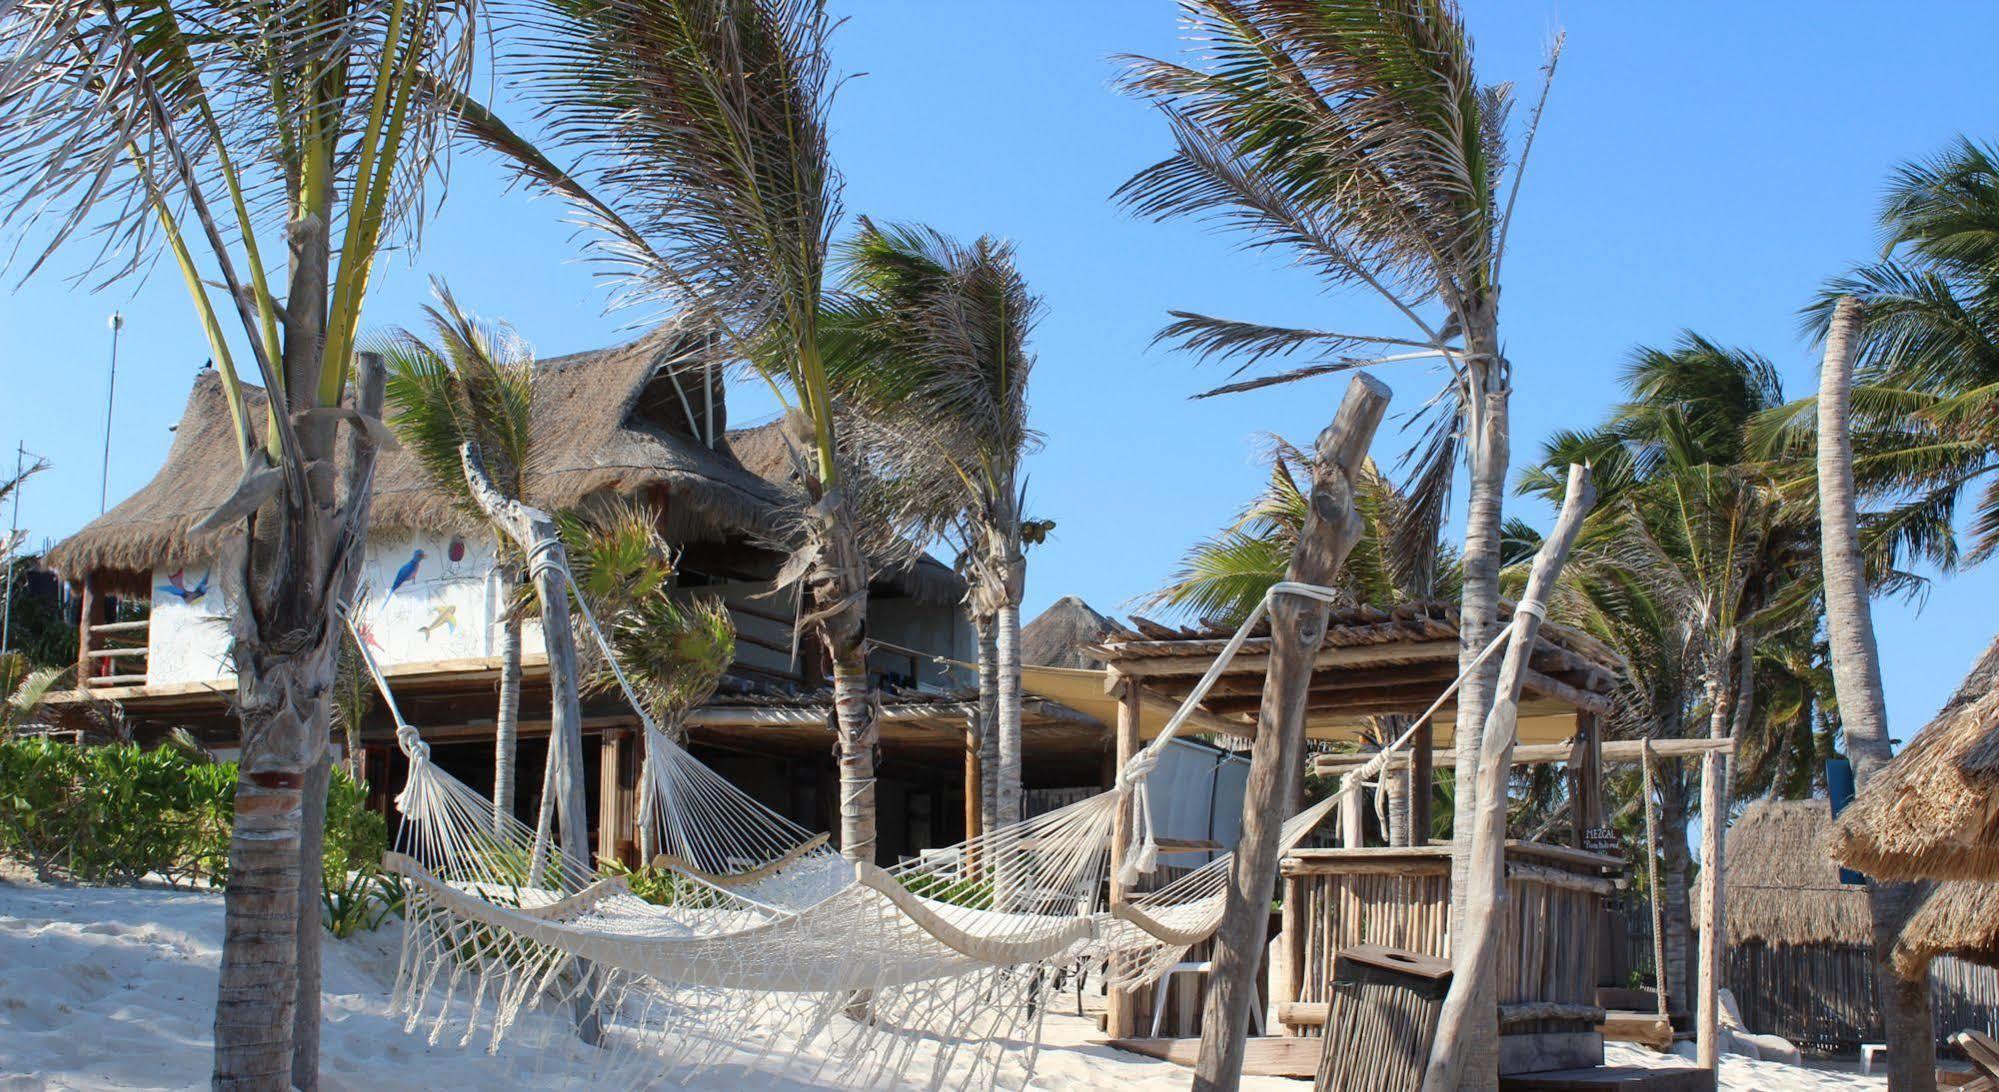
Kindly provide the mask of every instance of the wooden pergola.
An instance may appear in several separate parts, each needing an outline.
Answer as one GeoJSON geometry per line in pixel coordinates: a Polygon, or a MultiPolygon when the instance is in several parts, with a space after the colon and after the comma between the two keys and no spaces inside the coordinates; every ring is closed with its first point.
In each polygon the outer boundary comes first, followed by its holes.
{"type": "MultiPolygon", "coordinates": [[[[1584,834],[1602,824],[1600,723],[1612,709],[1620,662],[1607,648],[1580,632],[1546,624],[1530,655],[1518,722],[1525,754],[1556,757],[1567,764],[1578,809],[1574,846],[1519,845],[1509,852],[1509,887],[1531,887],[1508,898],[1517,906],[1544,906],[1565,899],[1562,919],[1545,923],[1546,929],[1595,930],[1594,918],[1620,862],[1581,847],[1584,834]]],[[[1340,848],[1296,852],[1282,862],[1285,890],[1284,927],[1269,978],[1272,1007],[1288,1013],[1312,1012],[1339,948],[1350,943],[1382,943],[1376,935],[1427,936],[1444,945],[1436,920],[1449,911],[1448,866],[1425,886],[1387,889],[1382,853],[1431,855],[1448,850],[1418,837],[1412,847],[1367,847],[1361,838],[1360,794],[1354,794],[1343,816],[1340,848]],[[1378,920],[1362,920],[1348,909],[1364,905],[1378,920]]],[[[1388,609],[1356,607],[1333,610],[1310,680],[1305,733],[1318,743],[1360,742],[1399,732],[1430,708],[1459,672],[1459,612],[1453,603],[1415,602],[1388,609]]],[[[1137,619],[1133,635],[1108,637],[1092,651],[1102,659],[1105,690],[1116,698],[1116,760],[1126,761],[1194,689],[1232,635],[1216,627],[1178,628],[1137,619]]],[[[1544,1043],[1579,1049],[1595,1028],[1593,939],[1572,949],[1591,953],[1585,964],[1564,956],[1558,967],[1544,950],[1521,953],[1510,978],[1527,1013],[1558,1015],[1520,1025],[1544,1043]]],[[[1194,712],[1193,730],[1253,739],[1269,657],[1268,633],[1254,631],[1194,712]]],[[[1446,702],[1409,742],[1409,831],[1427,832],[1433,756],[1452,747],[1455,706],[1446,702]]],[[[1115,1040],[1133,1036],[1144,998],[1112,992],[1108,1029],[1115,1040]]]]}

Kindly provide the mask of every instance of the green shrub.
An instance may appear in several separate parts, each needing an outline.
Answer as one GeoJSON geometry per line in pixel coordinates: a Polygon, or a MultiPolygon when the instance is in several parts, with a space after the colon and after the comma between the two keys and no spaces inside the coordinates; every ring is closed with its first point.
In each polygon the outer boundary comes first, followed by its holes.
{"type": "MultiPolygon", "coordinates": [[[[146,750],[128,744],[85,748],[38,738],[0,741],[0,855],[27,864],[41,877],[99,884],[127,884],[151,874],[175,885],[226,880],[237,768],[172,746],[146,750]]],[[[366,807],[366,789],[336,767],[329,787],[324,862],[323,911],[328,927],[340,936],[375,927],[401,907],[401,888],[379,868],[387,844],[386,821],[366,807]]]]}

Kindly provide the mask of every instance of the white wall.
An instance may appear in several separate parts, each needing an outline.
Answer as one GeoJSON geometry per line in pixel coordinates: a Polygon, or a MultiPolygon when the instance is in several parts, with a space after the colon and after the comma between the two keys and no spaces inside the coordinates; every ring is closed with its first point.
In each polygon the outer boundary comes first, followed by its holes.
{"type": "MultiPolygon", "coordinates": [[[[502,592],[495,570],[496,545],[491,535],[400,534],[375,535],[368,543],[357,588],[356,625],[377,661],[385,665],[490,657],[496,653],[502,592]],[[400,586],[395,582],[407,565],[411,572],[400,586]]],[[[149,635],[148,683],[152,685],[213,680],[233,674],[228,658],[229,636],[224,618],[228,606],[208,564],[154,572],[153,609],[149,635]]],[[[531,622],[523,638],[527,651],[541,651],[539,631],[531,622]]]]}

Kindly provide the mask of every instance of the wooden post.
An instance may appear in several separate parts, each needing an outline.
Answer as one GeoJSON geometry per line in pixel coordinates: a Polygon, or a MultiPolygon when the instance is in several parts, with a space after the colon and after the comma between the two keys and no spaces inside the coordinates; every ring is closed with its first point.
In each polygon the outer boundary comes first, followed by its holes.
{"type": "Polygon", "coordinates": [[[1604,825],[1602,797],[1602,770],[1603,766],[1601,732],[1596,713],[1578,709],[1576,716],[1576,737],[1569,770],[1572,810],[1573,842],[1576,847],[1587,849],[1587,831],[1604,825]]]}
{"type": "Polygon", "coordinates": [[[76,676],[79,689],[86,686],[94,675],[94,666],[92,662],[93,640],[92,628],[102,608],[102,597],[98,594],[95,572],[84,574],[79,593],[78,639],[79,643],[76,676]]]}
{"type": "Polygon", "coordinates": [[[1366,790],[1360,789],[1343,797],[1340,808],[1340,826],[1341,844],[1343,848],[1352,849],[1365,848],[1364,833],[1366,790]]]}
{"type": "Polygon", "coordinates": [[[983,833],[983,826],[981,744],[980,717],[975,715],[968,718],[963,765],[963,790],[964,842],[971,842],[983,833]]]}
{"type": "MultiPolygon", "coordinates": [[[[1249,1005],[1259,1003],[1255,978],[1266,947],[1267,924],[1276,873],[1280,828],[1299,790],[1303,771],[1305,717],[1313,665],[1325,637],[1330,604],[1290,594],[1273,598],[1268,610],[1272,642],[1246,788],[1242,833],[1232,861],[1223,919],[1215,938],[1214,966],[1204,1009],[1200,1052],[1193,1088],[1227,1090],[1238,1088],[1246,1049],[1249,1005]]],[[[1335,418],[1317,438],[1305,518],[1285,576],[1290,581],[1322,586],[1332,584],[1364,527],[1353,494],[1369,447],[1390,400],[1388,387],[1362,372],[1352,380],[1335,418]]]]}
{"type": "Polygon", "coordinates": [[[1413,846],[1429,845],[1433,821],[1434,777],[1434,720],[1426,720],[1417,730],[1411,740],[1412,760],[1412,772],[1410,780],[1409,827],[1409,844],[1413,846]]]}
{"type": "MultiPolygon", "coordinates": [[[[1123,679],[1121,683],[1115,730],[1115,769],[1122,769],[1142,746],[1140,737],[1142,702],[1141,686],[1137,679],[1123,679]]],[[[1132,822],[1132,800],[1127,796],[1120,806],[1114,821],[1110,866],[1110,898],[1113,905],[1123,902],[1128,893],[1117,877],[1122,869],[1124,848],[1129,841],[1132,822]]],[[[1114,987],[1107,991],[1106,1030],[1111,1039],[1129,1038],[1136,1033],[1139,1015],[1129,989],[1114,987]]]]}
{"type": "Polygon", "coordinates": [[[1453,951],[1454,976],[1438,1027],[1423,1088],[1428,1092],[1451,1092],[1463,1088],[1496,1088],[1498,1072],[1466,1072],[1467,1057],[1497,1058],[1496,1044],[1467,1041],[1496,1027],[1492,1018],[1476,1011],[1495,1002],[1500,923],[1499,907],[1504,895],[1507,791],[1517,727],[1518,701],[1540,628],[1542,610],[1596,494],[1585,467],[1572,464],[1558,523],[1535,558],[1526,589],[1514,613],[1514,627],[1506,647],[1492,706],[1481,735],[1464,919],[1454,931],[1462,944],[1453,951]]]}
{"type": "Polygon", "coordinates": [[[634,733],[628,729],[609,728],[601,732],[597,854],[602,861],[623,861],[626,855],[621,852],[620,842],[635,838],[636,819],[631,779],[626,769],[634,733]]]}

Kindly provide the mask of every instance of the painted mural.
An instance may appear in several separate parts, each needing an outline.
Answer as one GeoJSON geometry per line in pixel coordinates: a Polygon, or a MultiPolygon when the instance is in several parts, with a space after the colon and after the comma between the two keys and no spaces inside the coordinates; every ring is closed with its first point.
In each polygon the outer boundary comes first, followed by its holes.
{"type": "MultiPolygon", "coordinates": [[[[377,536],[369,542],[356,591],[355,626],[362,642],[383,666],[488,657],[495,654],[504,593],[496,569],[496,544],[490,535],[397,534],[377,536]]],[[[228,660],[227,603],[203,564],[155,572],[148,678],[149,685],[215,680],[233,672],[228,660]]],[[[530,623],[523,640],[527,651],[541,651],[540,635],[530,623]]]]}

